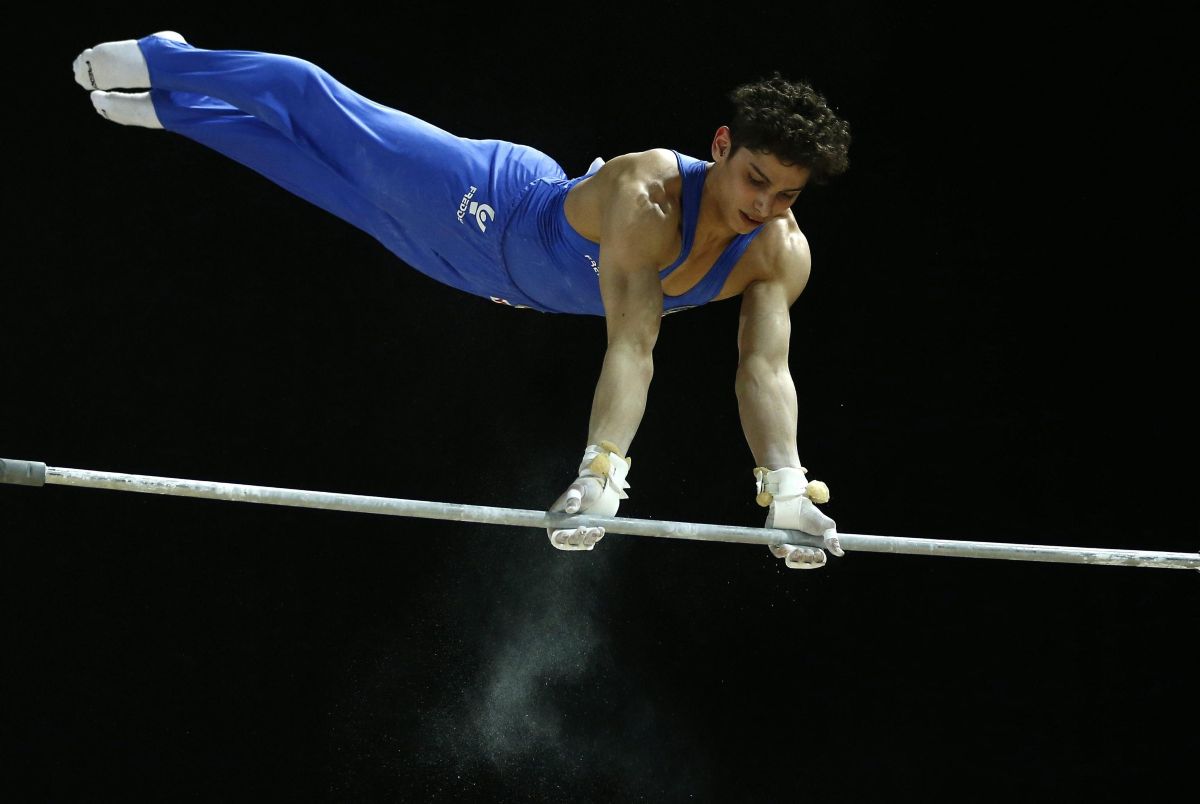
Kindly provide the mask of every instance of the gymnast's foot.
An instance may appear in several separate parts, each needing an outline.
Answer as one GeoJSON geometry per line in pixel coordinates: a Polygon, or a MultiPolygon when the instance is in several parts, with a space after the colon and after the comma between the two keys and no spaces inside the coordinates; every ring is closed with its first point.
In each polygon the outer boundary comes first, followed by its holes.
{"type": "MultiPolygon", "coordinates": [[[[103,43],[83,51],[73,62],[75,81],[87,90],[107,90],[116,88],[145,89],[150,87],[148,68],[135,39],[103,43]]],[[[152,35],[180,42],[186,41],[181,35],[173,31],[162,31],[152,35]]]]}
{"type": "Polygon", "coordinates": [[[132,93],[112,92],[98,90],[90,93],[93,105],[98,113],[110,121],[122,124],[157,129],[164,129],[157,116],[149,92],[132,93]]]}

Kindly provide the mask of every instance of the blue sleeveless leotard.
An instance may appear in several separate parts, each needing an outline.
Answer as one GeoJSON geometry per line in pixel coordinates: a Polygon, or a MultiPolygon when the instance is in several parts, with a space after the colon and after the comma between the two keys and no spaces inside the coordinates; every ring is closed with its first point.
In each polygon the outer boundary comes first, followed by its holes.
{"type": "MultiPolygon", "coordinates": [[[[570,180],[559,164],[537,149],[504,141],[460,138],[404,112],[375,103],[341,84],[315,65],[293,57],[249,51],[202,49],[152,35],[137,41],[148,65],[156,114],[165,128],[207,146],[255,170],[282,187],[366,231],[413,268],[442,283],[493,301],[549,312],[605,315],[599,289],[600,246],[572,230],[562,210],[568,190],[592,173],[570,180]]],[[[664,296],[664,314],[711,302],[757,231],[735,238],[696,286],[681,296],[664,296]]],[[[676,153],[682,176],[682,248],[678,259],[660,273],[664,278],[685,261],[691,249],[708,163],[676,153]]]]}

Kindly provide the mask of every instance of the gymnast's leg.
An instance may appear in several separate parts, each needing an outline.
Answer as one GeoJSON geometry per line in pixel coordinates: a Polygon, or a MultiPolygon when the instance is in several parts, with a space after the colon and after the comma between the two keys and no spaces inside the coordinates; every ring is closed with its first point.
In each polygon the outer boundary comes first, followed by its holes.
{"type": "MultiPolygon", "coordinates": [[[[86,87],[104,90],[135,82],[158,90],[216,98],[270,126],[308,154],[328,165],[384,209],[413,200],[420,207],[429,196],[442,190],[455,200],[466,190],[461,174],[465,171],[475,175],[491,166],[458,137],[408,114],[374,102],[349,89],[316,65],[296,57],[242,50],[206,50],[193,47],[177,35],[156,35],[99,45],[81,53],[75,68],[77,82],[86,87]],[[424,198],[417,201],[397,192],[400,188],[421,186],[424,198]]],[[[101,95],[93,100],[99,108],[107,96],[101,95]]],[[[402,217],[409,209],[392,210],[402,217]]]]}
{"type": "MultiPolygon", "coordinates": [[[[168,128],[216,151],[252,169],[301,198],[373,234],[384,232],[394,223],[327,165],[311,156],[271,126],[219,99],[197,94],[155,89],[137,93],[97,90],[91,93],[93,105],[100,114],[113,122],[150,128],[168,128]]],[[[76,62],[77,79],[82,75],[91,83],[107,86],[145,84],[144,62],[133,39],[123,43],[113,43],[118,60],[94,53],[105,45],[85,51],[76,62]],[[142,66],[141,80],[137,71],[138,60],[142,66]]],[[[177,33],[165,32],[178,41],[184,41],[177,33]]]]}
{"type": "Polygon", "coordinates": [[[462,139],[408,114],[374,102],[345,87],[320,68],[299,58],[251,51],[198,49],[176,36],[154,35],[135,40],[106,43],[84,51],[76,61],[76,80],[86,88],[94,88],[93,102],[101,113],[114,121],[165,128],[203,143],[267,176],[278,184],[365,229],[414,268],[439,281],[477,295],[526,300],[504,269],[500,247],[502,226],[486,226],[493,219],[506,220],[530,182],[543,176],[564,176],[559,165],[536,149],[496,140],[462,139]],[[465,224],[464,199],[476,201],[489,215],[465,224]],[[105,92],[121,84],[151,86],[147,95],[105,92]],[[261,125],[277,133],[277,138],[264,140],[261,125]],[[295,154],[303,154],[302,167],[297,170],[295,154]],[[242,127],[252,119],[260,126],[242,127]]]}

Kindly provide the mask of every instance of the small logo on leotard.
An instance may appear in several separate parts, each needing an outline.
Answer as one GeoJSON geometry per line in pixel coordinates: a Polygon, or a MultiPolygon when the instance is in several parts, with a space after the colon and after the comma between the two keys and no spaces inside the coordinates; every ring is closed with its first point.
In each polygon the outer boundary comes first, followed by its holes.
{"type": "Polygon", "coordinates": [[[475,202],[471,202],[469,209],[470,213],[475,215],[477,224],[482,232],[486,232],[486,226],[487,222],[495,218],[495,210],[488,205],[475,202]]]}
{"type": "Polygon", "coordinates": [[[472,200],[478,188],[472,185],[464,195],[457,212],[457,217],[460,223],[464,222],[465,217],[468,213],[473,216],[481,232],[486,232],[487,223],[496,217],[494,209],[488,205],[472,200]]]}
{"type": "Polygon", "coordinates": [[[599,273],[597,261],[589,254],[584,254],[584,257],[588,260],[590,264],[592,269],[597,277],[599,277],[599,273]]]}

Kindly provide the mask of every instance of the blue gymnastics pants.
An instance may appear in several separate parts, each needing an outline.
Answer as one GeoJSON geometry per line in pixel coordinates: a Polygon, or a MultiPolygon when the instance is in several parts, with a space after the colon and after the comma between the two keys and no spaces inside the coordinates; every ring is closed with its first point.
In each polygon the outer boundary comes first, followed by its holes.
{"type": "Polygon", "coordinates": [[[295,57],[250,51],[202,49],[152,35],[137,41],[149,67],[154,108],[164,128],[207,146],[256,171],[287,190],[371,234],[404,262],[439,282],[482,297],[539,307],[513,283],[504,265],[501,239],[525,192],[534,180],[566,178],[557,162],[536,149],[499,140],[476,140],[458,137],[406,113],[378,104],[347,88],[317,66],[295,57]]]}

